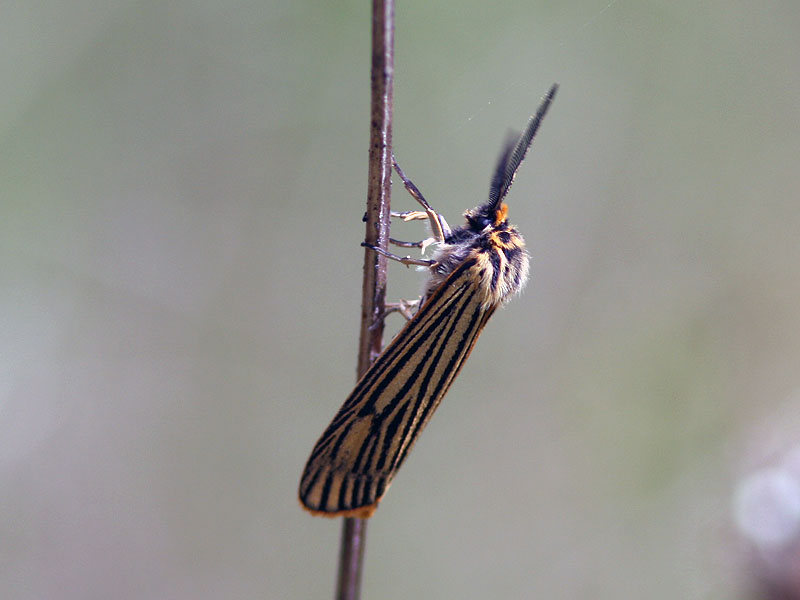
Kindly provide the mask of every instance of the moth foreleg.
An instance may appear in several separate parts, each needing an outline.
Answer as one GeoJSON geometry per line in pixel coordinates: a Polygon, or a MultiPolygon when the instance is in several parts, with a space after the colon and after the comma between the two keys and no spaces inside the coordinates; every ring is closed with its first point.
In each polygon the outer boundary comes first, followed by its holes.
{"type": "Polygon", "coordinates": [[[412,211],[408,213],[402,218],[406,220],[419,219],[423,218],[420,213],[424,214],[429,220],[435,241],[443,242],[446,236],[450,234],[450,229],[445,220],[441,215],[434,211],[415,184],[408,179],[400,167],[393,154],[392,159],[394,169],[403,182],[406,189],[409,193],[425,210],[423,211],[412,211]]]}
{"type": "Polygon", "coordinates": [[[390,212],[391,217],[396,218],[400,218],[404,221],[421,220],[427,220],[429,217],[427,211],[404,211],[400,212],[394,211],[390,212]]]}

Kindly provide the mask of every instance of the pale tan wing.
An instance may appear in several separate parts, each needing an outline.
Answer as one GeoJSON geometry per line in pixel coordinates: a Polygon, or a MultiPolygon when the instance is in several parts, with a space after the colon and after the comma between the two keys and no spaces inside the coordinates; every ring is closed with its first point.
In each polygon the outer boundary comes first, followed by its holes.
{"type": "Polygon", "coordinates": [[[460,369],[494,308],[481,308],[484,295],[479,292],[480,277],[475,272],[476,260],[468,259],[454,271],[430,296],[418,312],[395,337],[358,383],[317,443],[306,465],[300,484],[299,496],[303,506],[313,513],[329,516],[369,516],[374,510],[417,437],[428,421],[460,369]]]}

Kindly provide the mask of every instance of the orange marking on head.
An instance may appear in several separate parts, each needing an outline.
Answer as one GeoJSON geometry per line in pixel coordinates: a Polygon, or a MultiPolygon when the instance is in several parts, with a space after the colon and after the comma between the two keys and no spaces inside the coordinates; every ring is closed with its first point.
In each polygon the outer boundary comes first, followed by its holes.
{"type": "Polygon", "coordinates": [[[506,221],[507,217],[508,209],[507,205],[504,202],[497,210],[495,214],[495,218],[494,225],[497,226],[506,221]]]}

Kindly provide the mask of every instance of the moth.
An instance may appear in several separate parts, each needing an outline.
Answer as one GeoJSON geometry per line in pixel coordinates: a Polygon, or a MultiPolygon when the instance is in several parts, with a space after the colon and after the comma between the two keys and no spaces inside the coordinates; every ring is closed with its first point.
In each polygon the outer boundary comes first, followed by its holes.
{"type": "Polygon", "coordinates": [[[529,259],[522,236],[508,221],[504,199],[558,88],[554,83],[521,134],[509,138],[503,146],[491,182],[488,201],[464,213],[465,224],[451,229],[441,215],[435,212],[395,162],[394,167],[407,189],[425,210],[398,214],[406,220],[429,219],[433,239],[415,243],[394,242],[403,246],[434,247],[431,260],[400,257],[376,247],[370,248],[405,264],[424,265],[430,273],[416,312],[368,369],[317,442],[307,462],[298,490],[302,506],[315,515],[365,518],[371,516],[415,442],[466,361],[478,337],[494,311],[522,289],[528,278],[529,259]]]}

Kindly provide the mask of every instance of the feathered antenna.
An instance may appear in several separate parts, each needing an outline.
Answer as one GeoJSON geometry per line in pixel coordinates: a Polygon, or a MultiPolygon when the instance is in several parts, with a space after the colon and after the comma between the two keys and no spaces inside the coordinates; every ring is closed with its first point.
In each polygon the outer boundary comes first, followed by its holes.
{"type": "Polygon", "coordinates": [[[525,130],[518,138],[514,135],[509,136],[500,155],[491,184],[487,205],[490,211],[496,210],[508,192],[510,188],[517,170],[524,158],[529,148],[543,118],[548,110],[558,88],[558,83],[553,85],[543,99],[535,114],[531,117],[525,130]]]}

